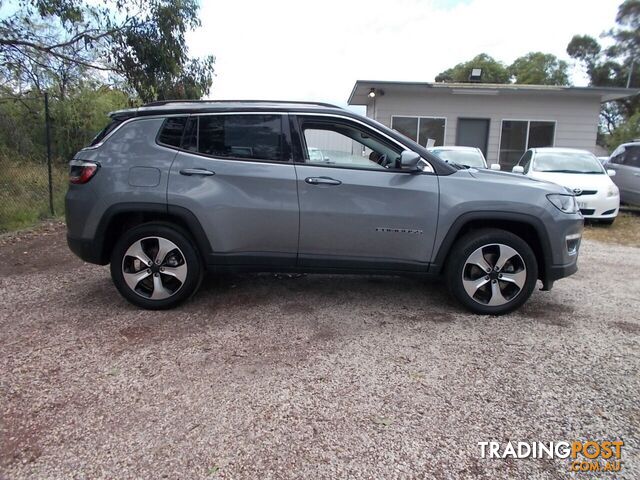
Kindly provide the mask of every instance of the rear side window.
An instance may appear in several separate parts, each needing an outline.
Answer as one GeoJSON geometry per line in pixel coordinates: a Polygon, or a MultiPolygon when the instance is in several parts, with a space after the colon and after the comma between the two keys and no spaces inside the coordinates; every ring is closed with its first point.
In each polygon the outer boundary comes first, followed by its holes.
{"type": "Polygon", "coordinates": [[[196,138],[197,152],[220,158],[248,159],[274,161],[283,161],[284,140],[281,115],[264,115],[260,114],[252,115],[232,114],[234,115],[208,115],[198,117],[199,121],[196,138]]]}
{"type": "Polygon", "coordinates": [[[170,117],[165,120],[158,137],[158,142],[165,145],[180,148],[182,137],[185,126],[187,122],[187,117],[170,117]]]}
{"type": "Polygon", "coordinates": [[[640,168],[640,146],[634,146],[629,146],[625,148],[624,157],[624,164],[631,167],[640,168]]]}

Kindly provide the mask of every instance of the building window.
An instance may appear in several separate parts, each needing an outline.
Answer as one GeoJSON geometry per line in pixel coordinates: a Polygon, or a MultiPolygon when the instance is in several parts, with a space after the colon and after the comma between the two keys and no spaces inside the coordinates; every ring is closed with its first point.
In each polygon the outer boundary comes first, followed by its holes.
{"type": "Polygon", "coordinates": [[[499,158],[499,162],[502,166],[511,167],[517,164],[519,159],[527,149],[541,147],[550,147],[554,145],[555,127],[555,122],[545,121],[502,120],[502,125],[499,158]]]}
{"type": "Polygon", "coordinates": [[[440,146],[444,145],[444,141],[446,122],[446,118],[430,117],[414,117],[392,116],[392,128],[423,146],[440,146]]]}

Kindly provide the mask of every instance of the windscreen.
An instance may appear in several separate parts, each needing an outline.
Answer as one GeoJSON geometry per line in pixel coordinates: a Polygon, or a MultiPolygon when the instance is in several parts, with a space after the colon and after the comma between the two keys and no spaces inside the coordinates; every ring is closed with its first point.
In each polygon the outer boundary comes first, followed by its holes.
{"type": "Polygon", "coordinates": [[[471,167],[485,168],[485,163],[481,153],[477,151],[447,150],[432,150],[431,153],[448,162],[451,162],[471,167]]]}
{"type": "Polygon", "coordinates": [[[544,152],[542,153],[537,153],[534,159],[533,171],[542,172],[573,173],[592,174],[604,174],[604,170],[602,166],[595,156],[589,153],[557,152],[544,152]]]}

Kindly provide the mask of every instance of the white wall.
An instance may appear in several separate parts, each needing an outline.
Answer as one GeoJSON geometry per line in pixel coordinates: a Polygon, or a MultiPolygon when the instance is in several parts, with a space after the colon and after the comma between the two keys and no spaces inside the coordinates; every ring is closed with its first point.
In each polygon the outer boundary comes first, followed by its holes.
{"type": "Polygon", "coordinates": [[[456,145],[457,118],[490,118],[487,159],[489,163],[497,163],[502,119],[519,120],[556,120],[555,139],[555,147],[565,147],[580,148],[595,152],[600,103],[598,96],[581,97],[562,94],[547,95],[539,94],[532,95],[514,94],[485,95],[453,94],[446,92],[432,92],[419,94],[407,91],[386,91],[384,95],[376,95],[374,108],[372,99],[367,107],[367,115],[390,127],[392,115],[446,117],[445,145],[456,145]]]}

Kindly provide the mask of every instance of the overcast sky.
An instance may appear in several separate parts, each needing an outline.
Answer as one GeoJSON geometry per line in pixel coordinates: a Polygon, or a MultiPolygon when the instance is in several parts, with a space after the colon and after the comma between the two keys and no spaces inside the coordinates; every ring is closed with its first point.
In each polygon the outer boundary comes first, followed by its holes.
{"type": "MultiPolygon", "coordinates": [[[[619,0],[326,0],[306,1],[302,0],[226,1],[201,0],[202,28],[188,35],[190,54],[197,56],[212,54],[216,56],[216,75],[210,97],[216,99],[278,99],[327,101],[344,106],[356,79],[412,81],[433,81],[438,72],[483,52],[507,63],[530,51],[549,52],[568,60],[566,45],[574,34],[590,34],[596,37],[614,25],[619,0]]],[[[575,75],[574,84],[586,85],[583,75],[575,75]]]]}

